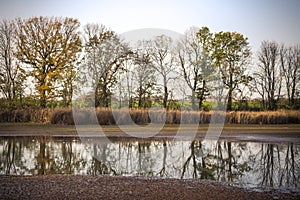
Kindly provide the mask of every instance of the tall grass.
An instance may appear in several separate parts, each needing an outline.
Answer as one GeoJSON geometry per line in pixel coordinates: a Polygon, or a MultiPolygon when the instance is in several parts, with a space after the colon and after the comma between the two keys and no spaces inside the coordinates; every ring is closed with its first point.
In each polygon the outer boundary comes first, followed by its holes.
{"type": "Polygon", "coordinates": [[[33,108],[31,109],[26,109],[8,110],[4,110],[0,111],[0,122],[29,122],[46,123],[50,122],[52,116],[54,112],[57,112],[57,110],[49,109],[41,109],[33,108]]]}
{"type": "MultiPolygon", "coordinates": [[[[106,108],[88,108],[76,111],[76,124],[98,124],[102,125],[127,124],[137,123],[138,124],[156,123],[177,124],[183,123],[188,124],[195,124],[199,123],[204,124],[210,123],[212,115],[224,115],[225,113],[214,113],[214,111],[207,112],[187,111],[172,110],[165,112],[158,110],[132,109],[127,114],[126,110],[113,110],[106,108]]],[[[45,123],[69,125],[73,125],[74,121],[72,109],[68,108],[57,108],[51,109],[32,109],[14,110],[12,111],[8,110],[0,111],[0,122],[32,122],[45,123]]],[[[288,110],[281,110],[277,111],[267,111],[255,112],[243,111],[227,112],[225,119],[225,123],[236,124],[279,124],[300,123],[300,111],[288,110]]]]}

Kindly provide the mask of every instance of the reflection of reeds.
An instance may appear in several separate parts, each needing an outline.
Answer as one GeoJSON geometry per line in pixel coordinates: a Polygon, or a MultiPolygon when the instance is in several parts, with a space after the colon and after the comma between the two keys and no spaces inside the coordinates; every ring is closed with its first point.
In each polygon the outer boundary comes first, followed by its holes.
{"type": "MultiPolygon", "coordinates": [[[[207,112],[187,111],[171,110],[166,112],[166,116],[162,110],[152,110],[136,109],[126,110],[121,109],[119,110],[112,110],[108,108],[87,108],[76,111],[76,124],[96,124],[98,120],[100,125],[129,124],[136,123],[141,124],[145,124],[150,122],[155,123],[177,124],[182,123],[193,124],[198,123],[205,124],[210,123],[211,117],[214,113],[214,118],[218,115],[220,116],[225,113],[215,113],[213,111],[207,112]],[[92,117],[95,116],[92,111],[95,111],[96,117],[92,117]]],[[[9,111],[0,111],[0,122],[33,122],[46,123],[70,125],[74,124],[72,109],[68,108],[57,108],[55,109],[29,109],[9,111]]],[[[278,111],[269,111],[255,112],[243,111],[227,112],[226,115],[225,123],[242,124],[277,124],[300,123],[300,111],[288,110],[282,110],[278,111]]]]}

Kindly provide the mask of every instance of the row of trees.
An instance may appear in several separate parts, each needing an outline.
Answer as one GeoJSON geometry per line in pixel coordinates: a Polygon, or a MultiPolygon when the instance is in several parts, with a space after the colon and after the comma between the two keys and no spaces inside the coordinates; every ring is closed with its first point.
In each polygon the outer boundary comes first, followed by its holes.
{"type": "Polygon", "coordinates": [[[260,95],[262,102],[263,108],[271,110],[277,109],[280,99],[287,98],[287,106],[290,108],[299,108],[300,76],[300,45],[286,47],[275,42],[271,42],[263,41],[260,50],[258,54],[258,58],[259,62],[257,69],[253,72],[254,82],[254,87],[256,92],[260,95]]]}
{"type": "Polygon", "coordinates": [[[33,17],[28,19],[18,19],[11,21],[3,20],[0,25],[0,84],[1,94],[10,107],[24,104],[24,98],[35,96],[39,101],[39,107],[46,107],[48,102],[61,101],[64,106],[69,106],[78,87],[88,87],[87,83],[91,83],[93,94],[77,97],[78,100],[96,99],[91,106],[102,107],[110,107],[112,100],[117,100],[119,107],[123,106],[144,108],[150,107],[153,100],[160,101],[164,108],[169,108],[172,102],[179,99],[190,99],[192,109],[202,109],[205,99],[212,99],[222,100],[225,96],[228,111],[233,109],[233,102],[240,100],[249,100],[255,94],[260,97],[262,108],[272,110],[277,109],[280,102],[286,98],[288,108],[296,108],[299,101],[300,59],[300,46],[285,47],[273,41],[263,41],[257,57],[258,61],[254,63],[248,40],[242,34],[235,32],[223,32],[213,33],[206,27],[198,28],[190,28],[177,42],[165,35],[156,36],[152,39],[140,41],[134,46],[125,42],[114,32],[102,25],[94,24],[88,24],[83,27],[83,32],[79,32],[80,24],[77,19],[52,17],[33,17]],[[34,87],[35,92],[27,95],[25,91],[34,87]]]}

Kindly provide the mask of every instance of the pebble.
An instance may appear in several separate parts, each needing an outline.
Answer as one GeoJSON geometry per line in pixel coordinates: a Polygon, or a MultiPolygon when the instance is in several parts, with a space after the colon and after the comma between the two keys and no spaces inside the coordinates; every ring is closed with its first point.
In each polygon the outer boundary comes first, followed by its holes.
{"type": "Polygon", "coordinates": [[[221,183],[216,183],[194,180],[168,179],[153,179],[149,178],[145,179],[133,177],[118,177],[81,175],[45,175],[43,176],[0,176],[0,199],[88,199],[150,199],[148,200],[162,199],[234,199],[238,200],[243,199],[263,200],[274,199],[295,199],[299,200],[300,192],[294,192],[270,191],[260,192],[252,190],[248,190],[226,185],[221,183]]]}

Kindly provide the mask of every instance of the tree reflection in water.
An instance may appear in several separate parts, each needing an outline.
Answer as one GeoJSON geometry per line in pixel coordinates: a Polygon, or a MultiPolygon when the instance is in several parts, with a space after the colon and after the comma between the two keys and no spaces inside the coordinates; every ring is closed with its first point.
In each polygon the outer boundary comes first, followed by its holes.
{"type": "Polygon", "coordinates": [[[0,139],[0,174],[14,174],[18,175],[27,174],[31,175],[44,174],[66,174],[121,175],[144,176],[153,176],[171,178],[181,178],[208,179],[226,182],[233,182],[245,185],[276,187],[284,188],[291,187],[295,188],[299,187],[300,174],[299,151],[300,147],[299,143],[274,144],[246,142],[219,141],[212,144],[207,141],[196,140],[192,141],[174,141],[165,139],[159,140],[116,139],[108,144],[102,144],[91,138],[86,144],[75,138],[65,138],[53,139],[42,137],[37,138],[23,137],[18,138],[10,137],[0,139]]]}
{"type": "Polygon", "coordinates": [[[285,146],[277,144],[261,144],[261,149],[256,155],[254,162],[256,169],[260,174],[259,182],[261,186],[272,186],[270,187],[276,186],[283,187],[281,186],[290,187],[299,187],[300,174],[299,173],[300,166],[299,159],[299,146],[292,143],[285,146]],[[295,162],[295,156],[297,161],[299,162],[295,162]]]}
{"type": "Polygon", "coordinates": [[[235,143],[234,149],[232,149],[232,142],[217,142],[213,148],[204,144],[202,144],[202,141],[192,141],[190,148],[191,152],[185,163],[184,162],[181,178],[184,178],[184,175],[188,167],[191,166],[193,170],[192,177],[195,178],[205,179],[209,179],[227,182],[234,182],[239,180],[239,179],[245,172],[250,171],[251,167],[247,164],[248,160],[240,160],[241,152],[245,147],[245,143],[235,143]],[[209,148],[213,150],[204,156],[203,152],[205,151],[205,148],[209,148]],[[191,160],[192,161],[192,165],[189,165],[191,160]]]}
{"type": "Polygon", "coordinates": [[[97,175],[101,175],[108,174],[117,175],[116,171],[111,167],[107,161],[106,157],[108,153],[107,144],[103,144],[101,145],[97,144],[93,144],[93,155],[90,167],[88,170],[88,174],[97,175]]]}

